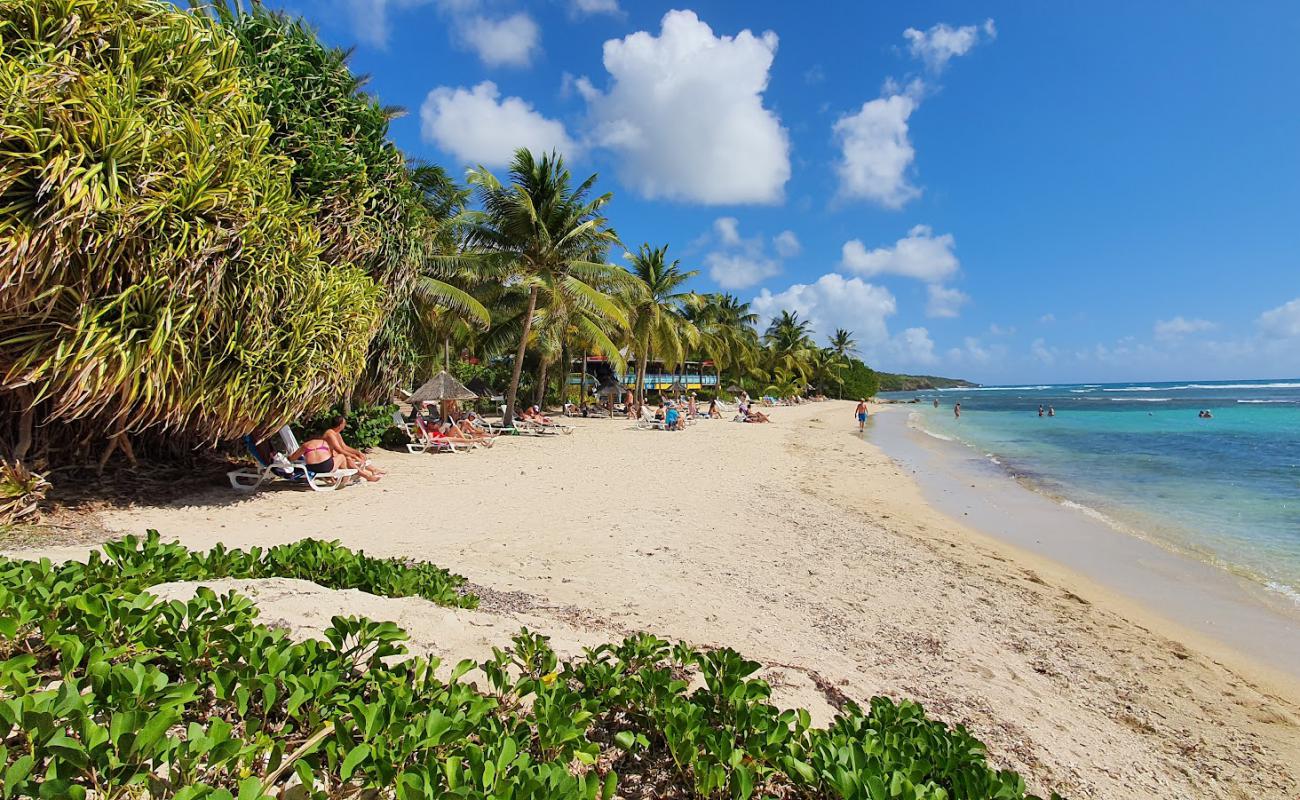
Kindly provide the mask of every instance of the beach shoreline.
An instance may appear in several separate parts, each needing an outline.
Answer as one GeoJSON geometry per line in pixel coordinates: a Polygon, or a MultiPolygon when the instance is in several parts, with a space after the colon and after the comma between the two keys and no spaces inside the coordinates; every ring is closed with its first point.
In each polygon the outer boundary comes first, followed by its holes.
{"type": "Polygon", "coordinates": [[[872,440],[917,479],[928,502],[966,526],[1015,551],[1016,559],[1046,559],[1046,568],[1058,570],[1062,581],[1104,596],[1126,616],[1141,618],[1175,638],[1191,640],[1254,678],[1295,692],[1300,685],[1300,607],[1255,581],[1162,541],[1115,527],[1109,519],[1071,501],[1045,493],[965,443],[938,436],[914,425],[909,407],[894,405],[885,407],[871,433],[872,440]]]}
{"type": "MultiPolygon", "coordinates": [[[[108,530],[125,533],[154,528],[190,547],[269,545],[315,535],[375,554],[432,560],[503,597],[527,598],[529,627],[610,639],[641,629],[702,646],[730,646],[769,666],[776,665],[826,712],[835,697],[862,701],[875,694],[917,699],[938,719],[966,726],[989,745],[991,763],[1020,770],[1035,790],[1077,797],[1294,797],[1300,784],[1300,693],[1294,681],[1266,679],[1240,664],[1058,564],[979,532],[936,507],[912,474],[852,422],[853,403],[833,401],[772,409],[774,425],[743,425],[711,420],[674,433],[632,429],[625,420],[573,420],[574,436],[508,439],[472,455],[374,455],[391,473],[382,483],[322,495],[287,487],[244,498],[223,488],[167,506],[126,509],[101,515],[108,530]]],[[[328,608],[329,591],[262,612],[290,626],[312,629],[300,607],[328,608]]],[[[417,643],[444,640],[436,615],[422,615],[413,599],[402,617],[417,643]]],[[[11,552],[15,556],[84,557],[84,545],[11,552]]],[[[474,628],[477,611],[450,615],[474,628]]],[[[276,596],[293,597],[294,587],[280,586],[276,596]]]]}

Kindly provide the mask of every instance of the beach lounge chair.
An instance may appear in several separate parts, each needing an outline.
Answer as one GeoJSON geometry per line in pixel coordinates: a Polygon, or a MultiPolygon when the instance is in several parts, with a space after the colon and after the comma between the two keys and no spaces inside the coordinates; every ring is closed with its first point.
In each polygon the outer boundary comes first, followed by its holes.
{"type": "Polygon", "coordinates": [[[232,488],[238,491],[254,491],[266,482],[278,479],[306,483],[313,491],[334,491],[348,484],[357,473],[355,469],[337,469],[329,473],[313,473],[304,461],[290,462],[285,454],[297,451],[299,445],[290,427],[286,425],[278,433],[284,450],[277,450],[272,458],[268,461],[251,436],[245,436],[243,440],[248,451],[258,465],[257,470],[245,469],[229,471],[227,475],[232,488]]]}
{"type": "Polygon", "coordinates": [[[468,452],[471,448],[464,445],[459,445],[435,434],[421,421],[417,419],[416,426],[415,443],[422,449],[416,450],[410,450],[410,452],[426,452],[430,450],[449,453],[468,452]]]}
{"type": "Polygon", "coordinates": [[[406,445],[407,453],[415,454],[422,453],[432,450],[444,452],[457,452],[454,443],[436,438],[420,426],[407,422],[401,412],[393,412],[392,417],[394,426],[404,430],[409,440],[406,445]]]}

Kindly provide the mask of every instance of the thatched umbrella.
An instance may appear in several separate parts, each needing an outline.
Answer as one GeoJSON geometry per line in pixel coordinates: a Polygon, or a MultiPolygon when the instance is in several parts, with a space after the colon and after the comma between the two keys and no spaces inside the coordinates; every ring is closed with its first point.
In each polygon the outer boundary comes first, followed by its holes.
{"type": "Polygon", "coordinates": [[[476,377],[467,384],[468,389],[476,394],[481,398],[486,397],[493,397],[499,394],[490,388],[482,377],[476,377]]]}
{"type": "Polygon", "coordinates": [[[414,407],[418,407],[422,403],[437,401],[456,400],[474,400],[479,396],[464,385],[446,371],[441,371],[421,386],[408,398],[408,402],[414,407]]]}

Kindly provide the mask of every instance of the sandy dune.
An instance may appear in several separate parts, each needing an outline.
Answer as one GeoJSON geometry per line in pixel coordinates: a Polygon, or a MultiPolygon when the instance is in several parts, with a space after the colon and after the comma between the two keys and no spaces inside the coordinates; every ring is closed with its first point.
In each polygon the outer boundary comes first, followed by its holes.
{"type": "Polygon", "coordinates": [[[876,447],[856,436],[849,403],[827,403],[775,410],[773,426],[705,422],[683,433],[636,431],[617,421],[580,421],[573,436],[502,440],[495,449],[466,455],[378,455],[393,474],[381,483],[323,496],[290,488],[235,500],[225,489],[178,506],[115,512],[104,521],[112,530],[137,531],[152,527],[191,546],[271,544],[316,535],[376,553],[434,560],[487,589],[483,612],[439,610],[420,600],[392,600],[280,582],[257,588],[264,616],[309,635],[338,610],[394,618],[412,632],[414,648],[453,660],[480,655],[520,624],[552,633],[563,649],[641,629],[703,645],[730,645],[767,664],[788,702],[811,702],[823,716],[841,695],[860,700],[877,693],[916,698],[941,719],[965,724],[989,744],[993,761],[1022,770],[1036,790],[1055,789],[1076,798],[1296,798],[1300,792],[1300,690],[1293,686],[1265,687],[1151,620],[1056,568],[983,538],[925,505],[914,482],[876,447]]]}

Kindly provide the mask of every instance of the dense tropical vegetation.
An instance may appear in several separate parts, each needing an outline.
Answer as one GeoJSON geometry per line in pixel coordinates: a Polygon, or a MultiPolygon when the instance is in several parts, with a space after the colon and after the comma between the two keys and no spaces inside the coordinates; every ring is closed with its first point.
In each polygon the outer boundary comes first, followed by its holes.
{"type": "Polygon", "coordinates": [[[302,22],[261,7],[230,3],[195,12],[158,0],[20,0],[0,6],[0,139],[0,413],[0,439],[9,465],[44,468],[106,460],[114,451],[166,460],[334,409],[387,403],[396,391],[455,363],[505,364],[508,376],[490,387],[506,396],[509,415],[522,395],[537,403],[571,398],[570,364],[586,355],[601,356],[620,370],[631,363],[641,384],[651,362],[670,372],[686,361],[712,361],[725,385],[757,394],[870,394],[872,372],[856,358],[851,332],[839,331],[820,347],[807,320],[783,313],[759,336],[757,315],[736,297],[691,291],[692,271],[670,257],[666,246],[623,244],[605,215],[612,195],[596,193],[596,175],[575,182],[560,155],[519,152],[504,179],[481,167],[470,170],[463,187],[438,165],[408,163],[386,135],[395,110],[377,105],[347,66],[346,53],[324,46],[302,22]],[[609,263],[612,252],[627,248],[627,267],[609,263]]]}
{"type": "Polygon", "coordinates": [[[192,552],[151,535],[108,544],[84,562],[0,560],[0,796],[82,799],[144,797],[196,800],[375,797],[416,798],[746,798],[754,797],[939,800],[1028,797],[1020,776],[988,766],[983,746],[965,731],[927,718],[917,704],[875,697],[865,709],[846,701],[828,728],[815,728],[808,712],[774,707],[769,684],[753,676],[760,666],[727,649],[704,651],[641,634],[562,662],[543,637],[524,630],[488,661],[441,670],[437,661],[408,655],[396,624],[334,616],[322,640],[293,641],[284,631],[259,624],[251,600],[200,588],[191,599],[157,603],[145,590],[162,581],[275,576],[309,578],[326,586],[356,588],[387,596],[420,596],[442,605],[473,606],[460,578],[429,564],[374,559],[327,542],[309,541],[264,550],[192,552]]]}

